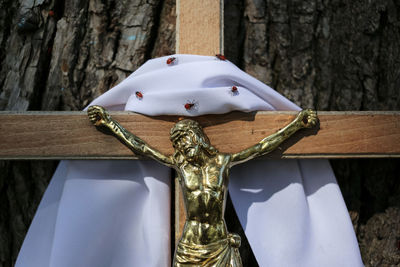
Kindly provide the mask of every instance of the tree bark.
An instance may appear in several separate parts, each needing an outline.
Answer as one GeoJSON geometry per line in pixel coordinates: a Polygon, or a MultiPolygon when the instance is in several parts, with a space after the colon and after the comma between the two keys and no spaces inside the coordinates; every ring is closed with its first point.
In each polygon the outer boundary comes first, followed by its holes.
{"type": "MultiPolygon", "coordinates": [[[[313,108],[319,110],[400,110],[400,32],[399,23],[400,1],[387,0],[368,1],[364,0],[353,1],[301,0],[282,1],[278,0],[232,0],[225,3],[225,46],[226,56],[247,72],[261,80],[303,108],[313,108]]],[[[400,252],[398,227],[400,220],[399,213],[392,211],[400,207],[400,198],[399,159],[365,159],[363,160],[335,160],[331,161],[348,208],[360,243],[363,260],[366,266],[393,266],[400,263],[400,252]],[[379,245],[367,246],[370,240],[382,240],[379,245]],[[376,230],[378,226],[384,234],[377,234],[376,230]]],[[[256,266],[252,259],[248,266],[256,266]]]]}
{"type": "MultiPolygon", "coordinates": [[[[0,6],[0,110],[24,111],[29,110],[81,110],[93,99],[121,81],[150,58],[174,53],[175,45],[175,2],[170,0],[129,1],[71,0],[1,0],[0,6]]],[[[0,168],[0,250],[0,267],[13,266],[27,230],[46,187],[58,162],[50,161],[0,161],[0,168]]]]}
{"type": "MultiPolygon", "coordinates": [[[[316,0],[299,1],[259,0],[253,1],[231,0],[225,2],[225,55],[247,72],[268,84],[303,108],[311,107],[320,110],[398,110],[400,105],[400,60],[399,1],[387,0],[366,1],[316,0]]],[[[104,0],[17,0],[0,0],[0,110],[81,110],[93,99],[121,81],[149,58],[175,53],[175,0],[126,1],[104,0]]],[[[400,251],[398,230],[400,199],[399,159],[335,160],[332,163],[352,218],[366,266],[393,265],[399,264],[400,251]]],[[[0,165],[0,266],[12,266],[41,197],[57,163],[52,161],[2,161],[0,165]]],[[[227,219],[231,232],[242,232],[243,245],[241,251],[245,266],[257,266],[231,204],[228,202],[227,219]]]]}

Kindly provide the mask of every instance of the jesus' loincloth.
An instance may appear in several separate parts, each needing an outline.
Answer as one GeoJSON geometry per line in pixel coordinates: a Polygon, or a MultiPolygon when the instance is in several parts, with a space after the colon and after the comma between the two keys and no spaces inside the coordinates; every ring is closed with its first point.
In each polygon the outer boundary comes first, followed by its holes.
{"type": "Polygon", "coordinates": [[[213,267],[241,267],[242,265],[238,247],[240,247],[240,237],[236,234],[228,234],[227,238],[205,245],[201,245],[187,244],[183,242],[179,242],[177,247],[175,256],[174,261],[174,267],[186,267],[190,266],[213,267]]]}

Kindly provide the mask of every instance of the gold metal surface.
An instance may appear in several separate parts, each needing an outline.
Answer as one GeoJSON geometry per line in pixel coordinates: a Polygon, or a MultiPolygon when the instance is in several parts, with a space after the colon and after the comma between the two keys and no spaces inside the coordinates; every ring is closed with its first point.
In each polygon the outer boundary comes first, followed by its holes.
{"type": "Polygon", "coordinates": [[[171,129],[170,136],[175,151],[173,155],[167,156],[152,148],[139,138],[125,129],[116,121],[111,118],[104,108],[97,106],[90,106],[88,110],[88,115],[91,122],[96,126],[108,129],[135,153],[152,158],[176,170],[182,190],[187,217],[181,238],[176,248],[173,266],[179,267],[186,266],[221,267],[219,266],[238,267],[242,266],[241,260],[238,249],[240,245],[240,238],[237,234],[229,233],[224,220],[224,213],[228,182],[229,169],[233,166],[270,152],[299,129],[314,127],[318,121],[315,110],[302,110],[290,124],[277,132],[265,138],[255,145],[237,153],[231,154],[221,153],[211,145],[199,124],[195,121],[187,119],[180,121],[171,129]]]}

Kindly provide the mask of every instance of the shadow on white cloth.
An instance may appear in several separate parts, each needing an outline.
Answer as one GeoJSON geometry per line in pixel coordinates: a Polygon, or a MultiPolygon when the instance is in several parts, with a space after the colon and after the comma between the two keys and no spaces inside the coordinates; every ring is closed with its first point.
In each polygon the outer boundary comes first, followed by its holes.
{"type": "MultiPolygon", "coordinates": [[[[62,161],[59,166],[43,198],[21,249],[16,267],[113,267],[144,266],[149,267],[170,266],[170,182],[171,170],[152,161],[62,161]]],[[[343,199],[328,161],[324,160],[255,160],[251,162],[232,168],[229,189],[234,206],[247,237],[260,266],[362,266],[358,245],[343,199]]],[[[171,67],[166,64],[167,57],[150,60],[122,82],[95,100],[91,104],[101,105],[113,110],[129,110],[149,115],[173,114],[189,116],[224,113],[236,110],[246,111],[265,110],[300,110],[297,106],[264,84],[243,72],[228,61],[222,61],[212,57],[185,55],[174,55],[178,62],[171,67]],[[195,109],[187,110],[184,106],[188,101],[195,104],[195,109]],[[231,93],[232,85],[239,89],[235,95],[231,93]],[[142,92],[143,98],[136,97],[136,91],[142,92]]]]}
{"type": "Polygon", "coordinates": [[[328,161],[312,159],[314,160],[255,160],[232,169],[229,189],[234,207],[257,260],[261,266],[362,266],[357,243],[339,188],[328,161]]]}
{"type": "Polygon", "coordinates": [[[59,267],[68,266],[118,266],[122,267],[135,266],[167,266],[170,256],[170,169],[150,161],[102,161],[62,161],[56,171],[35,216],[20,253],[16,266],[55,266],[59,267]]]}

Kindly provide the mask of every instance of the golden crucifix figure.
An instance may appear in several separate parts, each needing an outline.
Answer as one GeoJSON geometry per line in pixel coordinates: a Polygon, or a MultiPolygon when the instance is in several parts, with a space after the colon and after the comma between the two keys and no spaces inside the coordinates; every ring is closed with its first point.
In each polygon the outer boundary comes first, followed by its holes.
{"type": "Polygon", "coordinates": [[[164,155],[124,128],[116,121],[112,119],[105,109],[99,106],[92,106],[87,109],[89,118],[95,126],[104,127],[117,137],[136,154],[149,157],[176,170],[181,185],[187,218],[184,227],[182,235],[175,252],[173,267],[191,266],[214,267],[241,267],[242,265],[238,249],[240,245],[240,237],[236,234],[228,232],[224,218],[225,203],[228,185],[229,169],[233,166],[268,153],[272,151],[298,130],[315,126],[318,120],[315,111],[309,110],[302,110],[298,115],[289,125],[262,140],[258,143],[240,152],[231,154],[222,153],[212,146],[198,122],[188,119],[182,120],[176,123],[171,130],[170,137],[175,151],[173,155],[164,155]]]}

